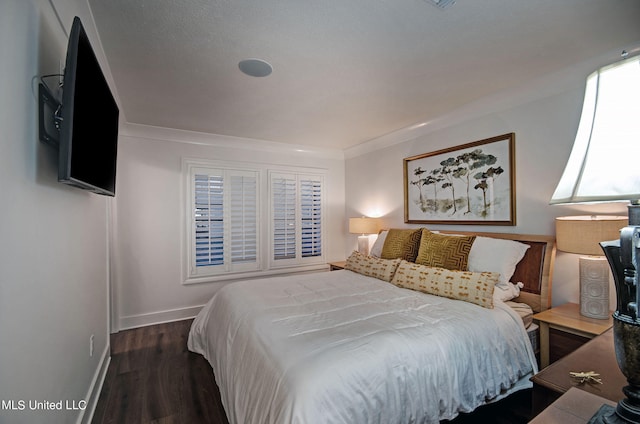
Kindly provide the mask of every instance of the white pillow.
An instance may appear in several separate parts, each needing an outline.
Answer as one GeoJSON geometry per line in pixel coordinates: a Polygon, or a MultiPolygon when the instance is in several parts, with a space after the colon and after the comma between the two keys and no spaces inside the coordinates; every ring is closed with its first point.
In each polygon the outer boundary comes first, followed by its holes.
{"type": "Polygon", "coordinates": [[[511,240],[477,236],[470,251],[468,258],[468,270],[474,272],[493,272],[500,273],[500,282],[505,283],[509,282],[515,270],[516,266],[520,261],[530,246],[526,244],[511,240]]]}
{"type": "Polygon", "coordinates": [[[370,251],[369,256],[377,257],[381,257],[381,253],[383,248],[384,242],[386,238],[388,231],[389,230],[384,230],[379,233],[379,234],[370,251]]]}
{"type": "Polygon", "coordinates": [[[506,283],[499,283],[494,286],[493,297],[495,301],[499,300],[503,302],[509,301],[519,296],[520,292],[520,289],[524,287],[524,285],[521,281],[515,284],[508,282],[506,283]]]}

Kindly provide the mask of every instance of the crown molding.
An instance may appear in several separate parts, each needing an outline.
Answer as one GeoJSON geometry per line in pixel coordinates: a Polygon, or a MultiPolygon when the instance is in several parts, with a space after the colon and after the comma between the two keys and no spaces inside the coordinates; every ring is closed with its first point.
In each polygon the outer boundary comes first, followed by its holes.
{"type": "Polygon", "coordinates": [[[327,149],[279,142],[215,134],[145,125],[125,122],[119,128],[119,137],[142,139],[153,141],[160,141],[208,146],[233,149],[239,149],[252,151],[279,152],[288,154],[317,157],[325,159],[344,160],[344,154],[342,150],[336,149],[327,149]]]}
{"type": "Polygon", "coordinates": [[[418,123],[370,140],[344,150],[345,159],[349,159],[421,137],[434,132],[475,119],[566,92],[572,90],[583,90],[587,76],[595,70],[609,63],[621,60],[621,52],[625,50],[634,54],[640,50],[640,41],[639,41],[580,63],[567,67],[511,89],[505,90],[482,98],[464,105],[449,113],[428,121],[418,123]]]}

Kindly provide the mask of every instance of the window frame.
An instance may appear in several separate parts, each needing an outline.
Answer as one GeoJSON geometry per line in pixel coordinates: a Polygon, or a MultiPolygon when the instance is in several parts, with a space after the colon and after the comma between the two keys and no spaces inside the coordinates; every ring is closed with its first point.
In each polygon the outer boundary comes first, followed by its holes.
{"type": "Polygon", "coordinates": [[[270,226],[269,231],[270,240],[269,265],[270,269],[279,269],[309,264],[325,263],[325,248],[321,245],[321,254],[316,256],[303,257],[303,249],[302,200],[301,201],[302,191],[301,187],[303,179],[311,179],[320,181],[320,215],[321,234],[320,236],[321,244],[326,245],[325,229],[326,225],[325,217],[326,205],[325,176],[321,174],[309,172],[309,170],[298,170],[294,171],[278,170],[270,170],[268,175],[269,193],[269,222],[270,226]],[[275,256],[275,210],[275,194],[273,191],[273,179],[285,177],[295,179],[296,192],[295,211],[295,257],[290,259],[276,259],[275,256]]]}
{"type": "MultiPolygon", "coordinates": [[[[194,284],[206,282],[225,281],[243,278],[252,278],[280,274],[321,270],[326,268],[327,243],[326,230],[328,225],[326,189],[327,173],[326,169],[212,160],[193,158],[182,158],[182,171],[184,182],[182,225],[182,252],[183,272],[182,285],[194,284]],[[257,193],[256,266],[225,266],[211,272],[200,270],[193,272],[195,267],[193,226],[195,220],[193,215],[195,198],[193,178],[195,169],[207,169],[231,172],[255,172],[257,193]],[[319,255],[301,259],[297,253],[293,260],[274,261],[273,208],[274,201],[271,186],[271,178],[272,174],[286,174],[314,178],[320,180],[320,235],[321,251],[319,255]]],[[[299,216],[300,202],[296,202],[296,217],[299,216]]],[[[296,234],[296,244],[302,243],[296,234]]],[[[225,244],[228,240],[228,234],[225,232],[225,244]]],[[[225,214],[225,221],[229,217],[225,214]]],[[[301,251],[298,246],[296,252],[301,251]]]]}
{"type": "Polygon", "coordinates": [[[242,272],[256,271],[261,269],[260,240],[261,227],[260,194],[261,174],[259,170],[253,169],[238,169],[234,167],[207,166],[202,164],[188,163],[188,172],[189,198],[187,202],[188,236],[189,240],[188,249],[189,278],[196,278],[242,272]],[[222,177],[223,193],[222,191],[223,252],[222,257],[224,261],[220,264],[197,266],[197,260],[196,232],[197,220],[193,216],[193,212],[196,208],[196,186],[194,182],[195,176],[204,174],[209,177],[214,176],[222,177]],[[256,234],[256,257],[254,262],[249,262],[234,264],[232,254],[232,226],[231,199],[233,191],[224,187],[231,184],[231,178],[239,176],[248,177],[255,177],[256,195],[256,212],[255,216],[256,234]]]}

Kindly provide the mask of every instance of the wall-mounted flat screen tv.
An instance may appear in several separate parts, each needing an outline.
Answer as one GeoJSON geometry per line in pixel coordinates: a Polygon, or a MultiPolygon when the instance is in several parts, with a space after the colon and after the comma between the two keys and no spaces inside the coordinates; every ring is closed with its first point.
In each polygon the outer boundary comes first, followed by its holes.
{"type": "Polygon", "coordinates": [[[69,38],[63,83],[59,146],[58,181],[104,195],[115,196],[116,168],[119,110],[96,57],[80,19],[75,16],[69,38]]]}

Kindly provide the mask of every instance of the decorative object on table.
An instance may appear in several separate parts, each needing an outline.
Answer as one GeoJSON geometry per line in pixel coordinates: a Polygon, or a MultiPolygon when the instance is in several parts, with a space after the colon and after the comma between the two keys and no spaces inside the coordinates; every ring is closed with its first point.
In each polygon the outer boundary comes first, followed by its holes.
{"type": "Polygon", "coordinates": [[[404,210],[406,223],[459,224],[515,225],[515,133],[508,133],[503,135],[441,150],[410,157],[403,159],[404,179],[404,210]]]}
{"type": "Polygon", "coordinates": [[[630,58],[623,52],[624,60],[600,69],[589,76],[587,80],[582,114],[570,158],[550,203],[555,204],[569,203],[629,201],[628,211],[629,225],[622,229],[619,240],[600,242],[612,270],[616,287],[617,305],[614,314],[614,343],[617,362],[628,383],[622,390],[626,398],[620,401],[615,409],[604,405],[590,422],[623,423],[640,423],[640,320],[638,308],[640,304],[639,276],[640,270],[640,169],[638,162],[640,155],[640,55],[630,58]]]}
{"type": "Polygon", "coordinates": [[[598,377],[601,375],[592,371],[585,372],[571,372],[569,373],[571,377],[577,380],[580,384],[584,384],[585,382],[589,383],[593,383],[602,384],[602,380],[598,377]]]}
{"type": "Polygon", "coordinates": [[[349,232],[355,234],[361,234],[358,238],[358,252],[368,256],[369,253],[369,234],[375,234],[379,232],[380,228],[380,221],[378,218],[364,217],[357,218],[349,218],[349,232]]]}
{"type": "Polygon", "coordinates": [[[609,297],[610,269],[599,242],[620,237],[620,230],[627,225],[627,216],[593,216],[569,216],[556,218],[556,231],[557,249],[564,252],[583,255],[579,259],[580,299],[580,313],[584,316],[597,319],[608,319],[610,314],[609,307],[609,297]]]}

